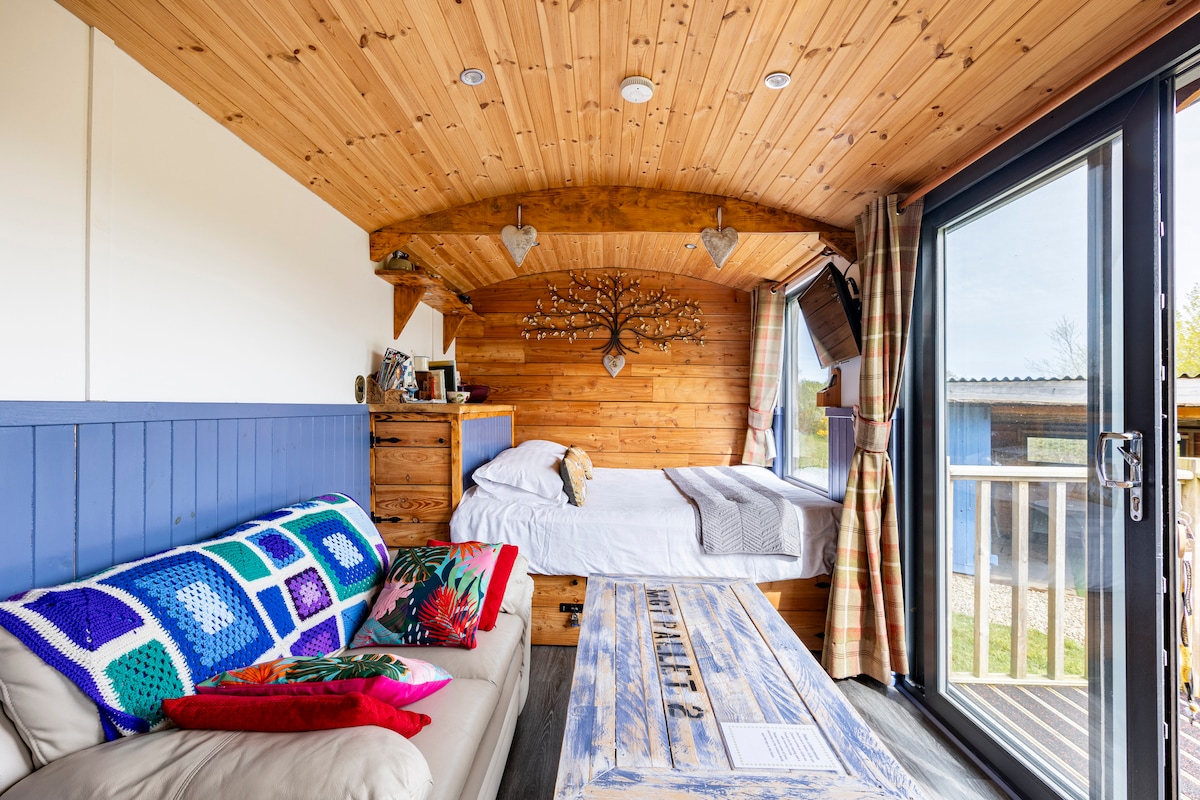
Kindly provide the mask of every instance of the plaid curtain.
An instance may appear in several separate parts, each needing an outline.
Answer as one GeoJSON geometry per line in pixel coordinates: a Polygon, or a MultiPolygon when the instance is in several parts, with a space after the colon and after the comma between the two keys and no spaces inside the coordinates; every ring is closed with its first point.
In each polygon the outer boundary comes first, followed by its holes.
{"type": "Polygon", "coordinates": [[[776,454],[772,425],[779,384],[784,320],[784,295],[764,286],[757,289],[752,298],[753,304],[754,329],[752,347],[748,425],[742,463],[761,466],[771,466],[776,454]]]}
{"type": "Polygon", "coordinates": [[[875,199],[855,221],[862,287],[862,354],[859,397],[854,420],[855,444],[845,496],[827,622],[822,664],[834,679],[866,674],[891,685],[893,673],[905,674],[908,670],[898,522],[892,466],[888,452],[892,419],[897,403],[910,324],[923,202],[917,201],[900,214],[896,195],[875,199]]]}

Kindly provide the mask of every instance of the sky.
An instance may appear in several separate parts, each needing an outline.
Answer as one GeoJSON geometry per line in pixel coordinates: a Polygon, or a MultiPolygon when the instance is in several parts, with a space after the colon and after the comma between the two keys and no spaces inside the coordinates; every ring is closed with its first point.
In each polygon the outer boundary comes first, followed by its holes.
{"type": "MultiPolygon", "coordinates": [[[[961,378],[1021,377],[1038,374],[1038,362],[1055,361],[1050,333],[1063,318],[1073,321],[1080,332],[1086,331],[1086,169],[1081,166],[983,215],[957,224],[946,234],[947,371],[961,378]]],[[[1188,290],[1200,282],[1200,227],[1187,221],[1200,219],[1200,103],[1178,114],[1176,120],[1176,296],[1181,303],[1188,290]]],[[[1114,148],[1115,159],[1119,162],[1119,149],[1114,148]]]]}

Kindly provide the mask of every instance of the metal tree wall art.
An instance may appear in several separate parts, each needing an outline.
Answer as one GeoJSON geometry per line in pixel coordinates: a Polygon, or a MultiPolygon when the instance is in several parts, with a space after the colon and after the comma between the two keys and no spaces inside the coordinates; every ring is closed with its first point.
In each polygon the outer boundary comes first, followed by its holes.
{"type": "Polygon", "coordinates": [[[666,352],[674,341],[704,343],[703,333],[706,327],[701,318],[701,309],[695,301],[676,299],[663,290],[642,290],[639,279],[630,279],[627,273],[618,273],[590,278],[570,273],[570,284],[562,290],[548,283],[549,307],[539,298],[535,311],[523,318],[525,338],[560,337],[572,342],[581,337],[591,338],[606,337],[603,343],[594,348],[604,353],[604,365],[614,378],[625,363],[624,354],[649,344],[666,352]]]}

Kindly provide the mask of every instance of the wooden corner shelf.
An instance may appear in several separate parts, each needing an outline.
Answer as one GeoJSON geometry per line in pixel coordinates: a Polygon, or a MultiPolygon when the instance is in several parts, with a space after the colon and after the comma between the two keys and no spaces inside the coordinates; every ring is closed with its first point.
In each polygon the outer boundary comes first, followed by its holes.
{"type": "Polygon", "coordinates": [[[472,310],[437,276],[419,268],[408,270],[378,269],[375,274],[394,285],[394,338],[398,338],[415,310],[418,303],[422,302],[443,314],[443,349],[448,348],[455,338],[464,319],[480,317],[472,310]]]}

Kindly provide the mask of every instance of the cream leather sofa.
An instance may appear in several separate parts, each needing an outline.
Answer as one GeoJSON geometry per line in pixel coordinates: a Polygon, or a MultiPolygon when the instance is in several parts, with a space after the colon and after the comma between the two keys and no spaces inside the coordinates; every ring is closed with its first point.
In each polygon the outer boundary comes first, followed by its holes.
{"type": "Polygon", "coordinates": [[[525,559],[518,556],[495,629],[478,633],[476,649],[428,647],[375,648],[353,652],[391,652],[439,664],[455,677],[446,687],[407,708],[428,714],[433,722],[411,739],[375,726],[297,733],[266,733],[169,729],[105,742],[96,707],[78,688],[0,627],[0,797],[4,800],[217,800],[228,798],[311,800],[471,800],[495,797],[520,711],[527,695],[533,584],[525,559]]]}

